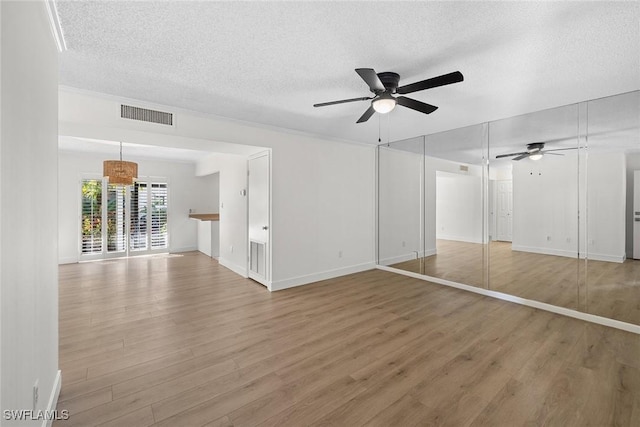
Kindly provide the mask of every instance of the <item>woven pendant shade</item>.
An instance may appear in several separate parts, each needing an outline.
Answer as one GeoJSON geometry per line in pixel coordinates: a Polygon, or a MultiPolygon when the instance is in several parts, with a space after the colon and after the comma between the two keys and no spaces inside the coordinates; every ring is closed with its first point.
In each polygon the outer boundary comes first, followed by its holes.
{"type": "Polygon", "coordinates": [[[122,142],[120,142],[120,160],[105,160],[103,163],[103,176],[106,177],[110,184],[132,185],[134,181],[138,176],[138,167],[137,163],[122,160],[122,142]]]}
{"type": "Polygon", "coordinates": [[[132,162],[117,160],[107,160],[103,162],[103,176],[105,176],[110,184],[116,184],[131,185],[137,177],[137,172],[138,166],[136,163],[132,162]]]}

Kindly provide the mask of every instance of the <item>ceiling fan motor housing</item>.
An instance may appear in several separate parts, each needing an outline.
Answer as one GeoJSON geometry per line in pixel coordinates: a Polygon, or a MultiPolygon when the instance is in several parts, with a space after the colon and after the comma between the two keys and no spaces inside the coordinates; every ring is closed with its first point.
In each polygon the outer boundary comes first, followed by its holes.
{"type": "Polygon", "coordinates": [[[527,151],[532,152],[536,151],[540,151],[544,148],[545,144],[542,142],[536,142],[538,143],[533,143],[527,144],[527,151]]]}
{"type": "Polygon", "coordinates": [[[399,84],[400,75],[396,73],[392,72],[382,72],[377,74],[380,80],[383,84],[387,92],[395,92],[399,84]]]}

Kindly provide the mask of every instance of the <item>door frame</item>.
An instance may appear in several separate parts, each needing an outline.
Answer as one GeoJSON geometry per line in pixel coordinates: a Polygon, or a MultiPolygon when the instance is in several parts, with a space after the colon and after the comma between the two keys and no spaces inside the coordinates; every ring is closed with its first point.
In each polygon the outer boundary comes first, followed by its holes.
{"type": "Polygon", "coordinates": [[[246,264],[247,277],[266,286],[269,291],[271,291],[272,277],[272,242],[273,238],[272,227],[272,169],[272,149],[267,149],[247,157],[247,179],[246,183],[247,193],[246,201],[247,205],[246,214],[246,227],[247,231],[246,248],[247,253],[246,264]],[[265,246],[266,251],[265,258],[265,264],[266,270],[264,278],[252,274],[250,266],[251,258],[251,237],[249,232],[250,228],[249,220],[251,207],[249,200],[249,194],[251,190],[249,181],[250,173],[250,161],[267,155],[268,163],[268,200],[267,243],[265,246]]]}

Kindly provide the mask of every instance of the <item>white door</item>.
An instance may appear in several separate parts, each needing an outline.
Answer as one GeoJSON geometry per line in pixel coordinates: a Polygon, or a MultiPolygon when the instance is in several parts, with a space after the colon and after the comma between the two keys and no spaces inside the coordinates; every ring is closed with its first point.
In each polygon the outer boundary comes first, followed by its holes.
{"type": "Polygon", "coordinates": [[[502,241],[512,241],[513,205],[513,199],[512,180],[501,180],[497,182],[496,200],[497,216],[497,226],[496,239],[502,241]]]}
{"type": "Polygon", "coordinates": [[[248,255],[248,265],[249,277],[265,286],[269,286],[269,267],[270,263],[269,250],[270,226],[270,154],[266,152],[248,159],[248,234],[249,240],[248,255]]]}
{"type": "Polygon", "coordinates": [[[633,259],[640,259],[640,171],[634,171],[634,185],[633,192],[634,190],[633,217],[633,259]]]}

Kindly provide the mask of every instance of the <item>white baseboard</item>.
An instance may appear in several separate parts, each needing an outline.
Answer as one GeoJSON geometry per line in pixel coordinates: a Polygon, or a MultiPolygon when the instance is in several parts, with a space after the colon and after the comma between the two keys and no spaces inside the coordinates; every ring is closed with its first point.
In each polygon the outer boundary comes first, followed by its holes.
{"type": "Polygon", "coordinates": [[[436,236],[436,240],[442,240],[455,241],[469,243],[476,243],[480,244],[483,243],[481,238],[477,239],[472,239],[474,238],[469,239],[464,236],[449,235],[443,234],[437,234],[436,236]]]}
{"type": "Polygon", "coordinates": [[[226,259],[222,257],[218,257],[218,261],[220,265],[229,269],[235,273],[241,276],[246,278],[248,277],[247,270],[246,266],[240,266],[231,262],[226,259]]]}
{"type": "MultiPolygon", "coordinates": [[[[578,256],[577,252],[558,249],[531,247],[519,245],[512,245],[512,250],[517,251],[534,253],[546,255],[562,256],[572,258],[577,258],[578,256]]],[[[620,263],[624,262],[625,258],[625,254],[619,255],[601,254],[588,252],[587,254],[580,254],[580,258],[584,259],[586,258],[590,260],[611,262],[620,263]]]]}
{"type": "MultiPolygon", "coordinates": [[[[61,388],[61,372],[62,371],[58,370],[54,382],[53,387],[50,394],[45,413],[53,414],[56,409],[59,396],[61,388]]],[[[44,419],[42,423],[42,427],[51,427],[53,423],[53,420],[48,420],[44,419]]]]}
{"type": "Polygon", "coordinates": [[[374,262],[368,262],[366,263],[330,270],[293,278],[276,281],[272,281],[270,289],[272,291],[276,291],[304,285],[315,282],[369,270],[376,268],[374,262]]]}
{"type": "Polygon", "coordinates": [[[591,253],[587,253],[585,257],[589,259],[587,260],[604,261],[609,262],[622,263],[624,262],[626,258],[626,254],[616,256],[616,255],[601,254],[591,253]]]}
{"type": "Polygon", "coordinates": [[[435,248],[429,249],[425,251],[415,251],[395,256],[385,258],[380,260],[379,263],[383,265],[389,265],[407,261],[414,260],[418,258],[431,256],[436,254],[436,250],[435,248]]]}
{"type": "Polygon", "coordinates": [[[63,257],[65,258],[60,258],[58,262],[59,265],[65,264],[69,264],[78,263],[78,257],[63,257]]]}
{"type": "Polygon", "coordinates": [[[171,248],[170,248],[169,252],[171,253],[175,253],[190,252],[199,250],[194,246],[188,246],[190,247],[171,248]]]}
{"type": "Polygon", "coordinates": [[[576,251],[571,251],[559,249],[549,248],[543,248],[524,246],[520,245],[516,245],[512,243],[512,250],[517,251],[548,255],[560,256],[572,258],[577,258],[578,255],[576,251]]]}
{"type": "Polygon", "coordinates": [[[459,289],[498,299],[515,303],[539,309],[574,318],[602,325],[619,329],[640,335],[640,325],[633,324],[591,314],[578,311],[516,296],[486,289],[463,284],[407,271],[385,266],[377,265],[376,268],[414,278],[459,289]]]}

